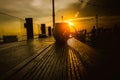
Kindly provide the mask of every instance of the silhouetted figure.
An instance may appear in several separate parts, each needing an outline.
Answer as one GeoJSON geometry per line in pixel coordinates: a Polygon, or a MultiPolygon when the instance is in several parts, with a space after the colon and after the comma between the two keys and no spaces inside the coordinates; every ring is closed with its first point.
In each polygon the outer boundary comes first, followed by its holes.
{"type": "Polygon", "coordinates": [[[26,27],[27,33],[27,41],[29,39],[33,39],[33,22],[32,18],[25,18],[26,22],[24,25],[25,29],[26,27]]]}
{"type": "Polygon", "coordinates": [[[41,28],[42,34],[46,34],[45,24],[41,24],[41,28]]]}
{"type": "Polygon", "coordinates": [[[51,27],[48,27],[48,35],[51,36],[51,27]]]}
{"type": "Polygon", "coordinates": [[[96,29],[94,25],[91,31],[92,35],[96,35],[96,29]]]}
{"type": "Polygon", "coordinates": [[[97,32],[95,27],[94,25],[91,31],[91,39],[93,46],[95,46],[96,40],[96,35],[97,37],[96,32],[97,32]]]}

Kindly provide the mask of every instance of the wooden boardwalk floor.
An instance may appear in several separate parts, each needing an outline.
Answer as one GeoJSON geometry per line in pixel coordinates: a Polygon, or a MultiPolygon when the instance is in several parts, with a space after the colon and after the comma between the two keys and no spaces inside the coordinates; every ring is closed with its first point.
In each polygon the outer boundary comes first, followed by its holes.
{"type": "Polygon", "coordinates": [[[73,38],[72,38],[68,40],[67,44],[61,44],[51,43],[42,48],[42,50],[41,50],[35,54],[27,58],[19,64],[17,65],[7,72],[0,77],[0,80],[96,80],[92,78],[89,75],[94,67],[96,66],[101,56],[100,54],[95,51],[95,50],[88,46],[84,44],[73,38]]]}

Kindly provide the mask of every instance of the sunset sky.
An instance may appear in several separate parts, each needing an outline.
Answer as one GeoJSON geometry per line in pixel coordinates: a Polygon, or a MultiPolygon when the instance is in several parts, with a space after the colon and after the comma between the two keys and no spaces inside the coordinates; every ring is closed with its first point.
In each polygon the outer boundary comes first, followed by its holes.
{"type": "MultiPolygon", "coordinates": [[[[76,24],[81,23],[81,25],[85,26],[85,22],[86,23],[89,23],[86,26],[91,25],[89,24],[94,25],[95,23],[95,22],[94,18],[96,14],[98,14],[100,18],[98,19],[107,21],[108,25],[110,23],[119,23],[120,21],[120,7],[119,0],[55,0],[55,7],[56,17],[56,21],[60,21],[61,20],[61,16],[64,16],[64,20],[74,20],[74,21],[76,24]],[[111,20],[115,19],[114,20],[114,21],[111,20]],[[94,21],[91,21],[92,20],[94,21]]],[[[52,20],[52,0],[0,0],[0,24],[3,25],[6,23],[14,23],[15,20],[6,18],[6,16],[4,15],[2,14],[6,14],[18,17],[22,19],[25,19],[27,17],[32,17],[34,20],[34,22],[39,24],[44,23],[51,26],[52,20]]],[[[4,29],[2,28],[4,27],[0,26],[1,29],[4,29]]],[[[103,22],[99,23],[102,24],[103,22]]],[[[105,25],[104,23],[103,26],[105,25]]]]}

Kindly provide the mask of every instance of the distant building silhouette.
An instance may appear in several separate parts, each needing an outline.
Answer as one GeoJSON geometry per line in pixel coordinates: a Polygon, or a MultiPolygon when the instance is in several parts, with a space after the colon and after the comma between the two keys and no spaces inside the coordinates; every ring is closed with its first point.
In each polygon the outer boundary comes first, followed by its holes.
{"type": "Polygon", "coordinates": [[[25,18],[26,22],[24,25],[27,31],[27,39],[33,39],[34,38],[33,31],[33,19],[31,18],[25,18]]]}

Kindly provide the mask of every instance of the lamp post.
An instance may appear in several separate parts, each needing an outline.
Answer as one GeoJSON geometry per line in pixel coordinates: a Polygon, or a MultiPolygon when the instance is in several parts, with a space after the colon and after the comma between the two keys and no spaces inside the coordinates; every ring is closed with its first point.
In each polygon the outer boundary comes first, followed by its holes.
{"type": "Polygon", "coordinates": [[[52,0],[52,6],[53,12],[52,10],[53,20],[53,29],[55,25],[55,9],[54,4],[54,0],[52,0]]]}

